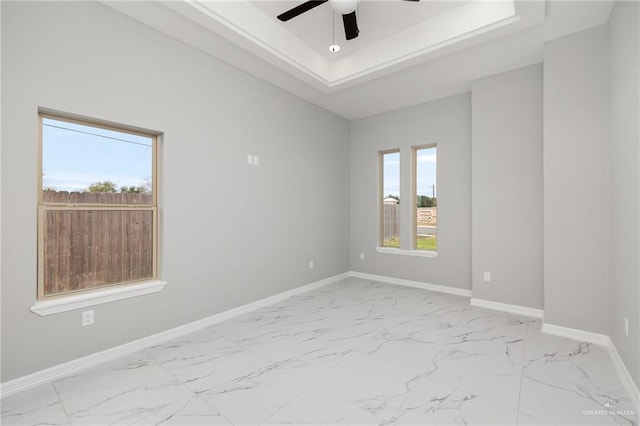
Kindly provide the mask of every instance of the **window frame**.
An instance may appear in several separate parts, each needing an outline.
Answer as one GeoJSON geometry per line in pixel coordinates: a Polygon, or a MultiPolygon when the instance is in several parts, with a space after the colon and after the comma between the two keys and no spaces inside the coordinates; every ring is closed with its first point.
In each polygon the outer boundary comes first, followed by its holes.
{"type": "MultiPolygon", "coordinates": [[[[384,246],[384,201],[385,197],[384,190],[384,155],[397,153],[400,161],[398,166],[399,176],[401,180],[401,152],[400,148],[393,148],[395,149],[390,149],[378,151],[378,248],[392,250],[396,250],[399,248],[384,246]]],[[[402,225],[401,220],[400,221],[399,228],[401,229],[402,225]]],[[[399,235],[399,244],[401,240],[399,235]]]]}
{"type": "MultiPolygon", "coordinates": [[[[418,184],[417,180],[418,176],[417,169],[418,151],[425,149],[436,148],[436,186],[437,186],[439,170],[438,163],[438,143],[429,143],[411,147],[412,153],[411,185],[412,198],[412,237],[411,242],[413,250],[424,253],[438,253],[438,246],[436,241],[436,250],[417,249],[417,210],[418,184]]],[[[438,235],[438,227],[436,224],[436,239],[438,235]]]]}
{"type": "MultiPolygon", "coordinates": [[[[159,281],[159,221],[158,196],[159,192],[158,159],[158,145],[159,133],[120,124],[68,114],[38,110],[38,127],[37,208],[38,219],[37,230],[37,290],[36,305],[65,298],[71,298],[80,296],[84,299],[99,299],[98,294],[107,290],[110,295],[121,292],[112,290],[116,287],[123,287],[123,292],[141,293],[135,284],[144,284],[158,287],[147,292],[153,292],[161,290],[166,283],[159,281]],[[43,129],[44,119],[49,119],[135,135],[150,138],[152,145],[152,172],[151,181],[152,203],[140,204],[76,203],[78,204],[45,201],[43,187],[43,129]],[[152,211],[152,241],[151,245],[152,253],[152,276],[140,279],[102,285],[95,287],[75,290],[49,295],[44,295],[44,274],[45,270],[44,259],[45,243],[44,236],[45,216],[48,211],[81,211],[81,210],[104,211],[152,211]],[[96,293],[95,297],[90,295],[96,293]]],[[[115,299],[111,295],[111,300],[117,300],[128,296],[119,297],[115,299]]],[[[97,301],[88,305],[105,302],[97,301]]],[[[61,309],[51,313],[67,310],[61,309]]],[[[32,311],[37,312],[33,307],[32,311]]],[[[86,302],[82,305],[87,306],[86,302]]]]}

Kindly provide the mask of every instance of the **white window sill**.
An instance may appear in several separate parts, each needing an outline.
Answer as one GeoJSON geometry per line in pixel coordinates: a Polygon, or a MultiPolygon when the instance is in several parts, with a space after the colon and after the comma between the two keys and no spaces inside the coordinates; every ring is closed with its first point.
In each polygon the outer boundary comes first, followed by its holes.
{"type": "Polygon", "coordinates": [[[45,316],[87,307],[129,298],[155,293],[161,291],[167,284],[167,282],[158,280],[150,280],[124,285],[110,287],[94,291],[55,298],[50,300],[38,301],[31,307],[31,311],[41,316],[45,316]]]}
{"type": "Polygon", "coordinates": [[[434,258],[438,256],[438,252],[433,251],[419,250],[406,250],[397,248],[383,247],[376,247],[377,252],[382,253],[400,255],[420,257],[434,258]]]}

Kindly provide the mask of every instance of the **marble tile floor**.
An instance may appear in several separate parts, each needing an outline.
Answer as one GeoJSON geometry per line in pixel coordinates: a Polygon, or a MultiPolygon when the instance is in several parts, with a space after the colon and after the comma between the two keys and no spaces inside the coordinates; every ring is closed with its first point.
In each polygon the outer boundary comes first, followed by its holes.
{"type": "Polygon", "coordinates": [[[606,348],[540,333],[540,320],[468,306],[467,298],[359,279],[349,278],[243,315],[125,357],[5,398],[2,402],[2,425],[335,425],[591,425],[638,425],[638,418],[609,357],[606,348]]]}

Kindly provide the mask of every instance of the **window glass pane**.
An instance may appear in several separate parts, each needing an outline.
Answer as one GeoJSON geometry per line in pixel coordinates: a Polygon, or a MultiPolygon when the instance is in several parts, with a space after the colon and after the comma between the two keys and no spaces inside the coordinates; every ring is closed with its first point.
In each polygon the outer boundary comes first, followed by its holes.
{"type": "Polygon", "coordinates": [[[416,249],[425,250],[436,251],[437,247],[437,186],[436,182],[437,154],[437,147],[430,147],[415,150],[416,172],[416,183],[417,195],[416,204],[417,208],[416,215],[416,249]]]}
{"type": "Polygon", "coordinates": [[[44,216],[44,295],[47,296],[119,283],[152,278],[153,274],[153,210],[46,210],[44,216]]]}
{"type": "Polygon", "coordinates": [[[382,247],[400,247],[400,152],[382,154],[382,198],[383,206],[382,229],[383,233],[382,242],[382,247]]]}
{"type": "Polygon", "coordinates": [[[88,125],[84,125],[43,117],[42,134],[42,184],[45,201],[64,202],[85,203],[124,203],[149,204],[153,202],[151,196],[117,197],[109,195],[117,193],[142,194],[151,194],[153,165],[153,138],[88,125]],[[91,196],[68,195],[73,192],[96,194],[91,196]],[[54,194],[60,191],[64,194],[54,194]]]}

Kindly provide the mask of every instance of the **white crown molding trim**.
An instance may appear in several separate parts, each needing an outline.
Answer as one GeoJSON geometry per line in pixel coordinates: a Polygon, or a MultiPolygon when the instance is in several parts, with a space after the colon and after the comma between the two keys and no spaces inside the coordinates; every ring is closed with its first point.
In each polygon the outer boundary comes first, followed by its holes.
{"type": "MultiPolygon", "coordinates": [[[[257,57],[300,79],[314,88],[328,94],[449,53],[543,23],[545,18],[545,0],[509,0],[490,2],[475,0],[462,3],[457,7],[344,56],[328,58],[296,37],[291,37],[290,31],[278,21],[258,10],[247,1],[235,1],[229,2],[194,0],[165,0],[160,2],[170,10],[198,24],[207,31],[219,36],[257,57]]],[[[140,5],[131,6],[126,2],[101,1],[106,5],[182,40],[184,32],[173,27],[170,22],[159,22],[153,13],[141,13],[140,5]]]]}
{"type": "Polygon", "coordinates": [[[533,308],[499,302],[476,298],[471,298],[470,305],[473,306],[505,312],[535,318],[543,319],[544,315],[544,310],[533,308]]]}
{"type": "Polygon", "coordinates": [[[609,346],[609,336],[577,329],[570,328],[556,325],[544,322],[542,326],[541,331],[545,333],[580,341],[591,343],[603,346],[609,346]]]}
{"type": "Polygon", "coordinates": [[[189,333],[193,332],[237,316],[283,300],[295,295],[315,289],[349,277],[350,273],[346,272],[274,295],[263,299],[198,320],[102,351],[44,369],[28,375],[0,384],[0,399],[46,382],[54,380],[118,358],[189,333]]]}
{"type": "Polygon", "coordinates": [[[451,294],[459,296],[468,297],[472,296],[471,290],[464,289],[421,282],[390,277],[353,271],[351,271],[349,276],[353,277],[377,281],[385,282],[398,285],[422,289],[443,293],[451,294]]]}
{"type": "Polygon", "coordinates": [[[632,399],[632,402],[636,413],[640,413],[640,391],[619,354],[612,340],[609,337],[608,351],[618,374],[625,388],[632,399]]]}

